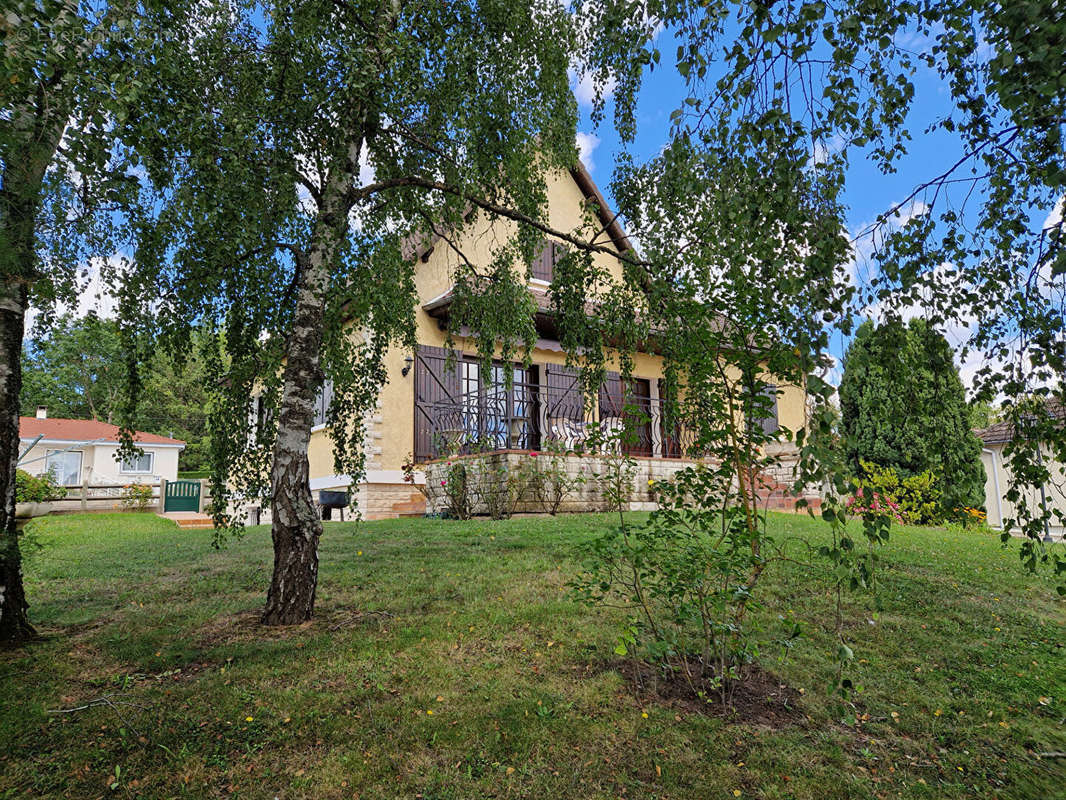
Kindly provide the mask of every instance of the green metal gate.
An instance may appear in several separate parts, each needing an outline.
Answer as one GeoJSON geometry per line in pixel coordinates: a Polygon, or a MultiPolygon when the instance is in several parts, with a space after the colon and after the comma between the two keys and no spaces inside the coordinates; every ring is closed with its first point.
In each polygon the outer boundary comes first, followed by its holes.
{"type": "Polygon", "coordinates": [[[178,480],[166,483],[164,507],[164,512],[181,511],[190,511],[195,512],[199,511],[201,485],[199,481],[178,480]]]}

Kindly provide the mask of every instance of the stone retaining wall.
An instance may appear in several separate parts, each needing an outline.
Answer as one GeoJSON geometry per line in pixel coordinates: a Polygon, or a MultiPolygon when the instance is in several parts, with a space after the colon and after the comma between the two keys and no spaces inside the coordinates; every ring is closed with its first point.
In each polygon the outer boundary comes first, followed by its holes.
{"type": "MultiPolygon", "coordinates": [[[[449,501],[446,483],[453,464],[463,464],[471,472],[469,496],[473,514],[488,514],[487,492],[505,492],[500,483],[508,475],[520,476],[532,457],[527,451],[502,451],[474,456],[464,456],[424,464],[427,497],[426,512],[441,513],[448,507],[449,501]]],[[[558,455],[562,467],[570,478],[584,476],[585,480],[568,493],[559,506],[559,512],[587,512],[608,510],[608,503],[603,490],[603,480],[592,477],[607,472],[607,458],[594,456],[558,455]]],[[[775,510],[793,510],[798,496],[792,493],[798,457],[795,448],[779,448],[774,454],[776,461],[760,477],[757,491],[762,505],[775,510]]],[[[666,479],[695,462],[679,459],[636,457],[628,510],[653,510],[657,507],[652,484],[666,479]]],[[[515,513],[542,513],[549,510],[545,499],[535,497],[527,486],[517,490],[520,498],[514,506],[515,513]]],[[[539,454],[535,457],[542,472],[548,472],[553,455],[539,454]]],[[[818,492],[808,491],[801,495],[814,507],[820,504],[818,492]]]]}

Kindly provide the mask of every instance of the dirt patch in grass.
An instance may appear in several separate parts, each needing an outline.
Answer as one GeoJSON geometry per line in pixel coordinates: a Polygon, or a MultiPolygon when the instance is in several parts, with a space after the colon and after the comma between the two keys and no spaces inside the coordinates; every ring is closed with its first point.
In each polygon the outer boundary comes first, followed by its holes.
{"type": "Polygon", "coordinates": [[[363,610],[352,607],[327,606],[316,609],[314,617],[309,622],[286,626],[269,626],[261,624],[261,610],[256,608],[218,616],[201,627],[198,632],[198,642],[201,647],[212,647],[228,643],[254,641],[278,641],[294,638],[304,638],[309,633],[324,633],[365,626],[384,627],[392,621],[393,615],[385,611],[363,610]]]}
{"type": "Polygon", "coordinates": [[[765,726],[777,729],[805,722],[807,718],[799,703],[801,697],[800,693],[757,665],[750,668],[744,680],[736,685],[729,703],[722,703],[720,692],[710,679],[688,679],[681,663],[673,664],[669,670],[640,661],[618,659],[609,663],[603,668],[616,671],[623,677],[626,686],[642,704],[656,704],[681,709],[686,712],[721,717],[734,722],[765,726]]]}

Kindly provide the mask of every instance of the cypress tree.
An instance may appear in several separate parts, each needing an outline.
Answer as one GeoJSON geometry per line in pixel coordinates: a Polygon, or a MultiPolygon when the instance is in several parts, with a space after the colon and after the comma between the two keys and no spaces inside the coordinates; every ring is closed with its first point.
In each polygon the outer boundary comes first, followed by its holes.
{"type": "Polygon", "coordinates": [[[897,320],[876,326],[868,320],[861,325],[845,356],[843,377],[839,390],[845,451],[849,463],[858,471],[861,460],[895,469],[903,478],[931,469],[940,475],[944,510],[982,505],[984,474],[980,459],[980,443],[970,430],[968,405],[949,343],[924,320],[914,319],[907,326],[897,320]]]}

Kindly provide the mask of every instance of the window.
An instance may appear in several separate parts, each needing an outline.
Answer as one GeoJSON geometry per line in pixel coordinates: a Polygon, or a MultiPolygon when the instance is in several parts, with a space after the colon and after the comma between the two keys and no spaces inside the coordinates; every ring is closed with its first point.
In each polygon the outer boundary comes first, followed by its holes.
{"type": "Polygon", "coordinates": [[[333,384],[332,380],[326,379],[315,397],[313,426],[317,426],[326,425],[328,418],[328,412],[332,402],[333,392],[333,384]]]}
{"type": "Polygon", "coordinates": [[[53,474],[54,478],[61,486],[75,486],[81,484],[82,451],[62,451],[50,450],[46,456],[46,469],[53,474]]]}
{"type": "Polygon", "coordinates": [[[511,387],[507,386],[506,369],[503,364],[493,364],[489,370],[484,370],[478,360],[461,361],[460,384],[462,403],[464,446],[476,450],[486,448],[492,450],[515,448],[524,449],[535,446],[533,387],[533,371],[514,366],[511,387]]]}
{"type": "Polygon", "coordinates": [[[568,248],[563,244],[545,239],[541,250],[535,257],[531,266],[531,272],[534,279],[551,283],[554,276],[554,267],[568,252],[568,248]]]}
{"type": "Polygon", "coordinates": [[[143,453],[143,454],[122,460],[120,470],[122,473],[135,474],[144,474],[153,472],[154,462],[154,453],[148,452],[143,453]]]}

